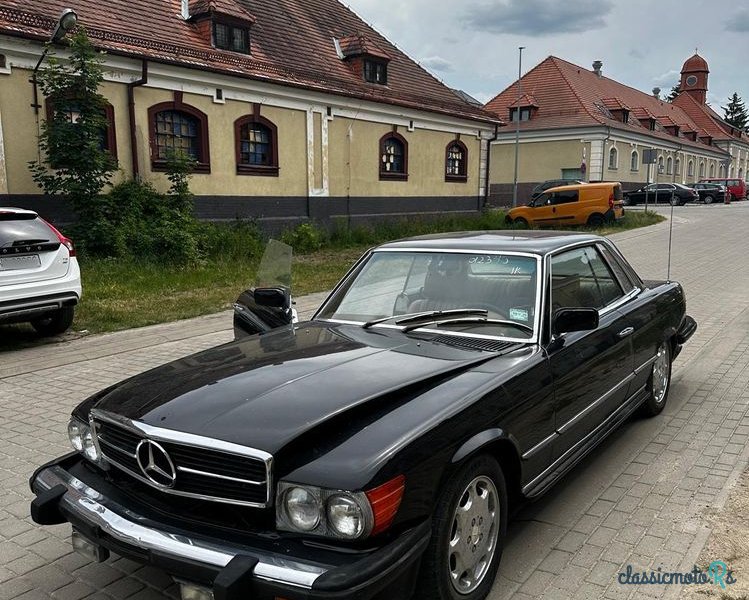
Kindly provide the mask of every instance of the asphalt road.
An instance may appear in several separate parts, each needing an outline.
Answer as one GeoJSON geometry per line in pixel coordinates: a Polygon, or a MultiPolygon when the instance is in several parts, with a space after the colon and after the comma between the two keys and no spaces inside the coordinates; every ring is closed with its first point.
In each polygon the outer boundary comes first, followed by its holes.
{"type": "MultiPolygon", "coordinates": [[[[635,571],[650,568],[685,572],[691,569],[710,532],[704,515],[721,507],[749,457],[749,201],[730,205],[677,207],[674,211],[672,277],[685,285],[689,312],[699,321],[699,329],[676,363],[669,403],[663,414],[653,420],[632,419],[540,501],[525,507],[509,526],[509,538],[491,598],[574,598],[679,597],[679,586],[620,585],[618,575],[630,564],[635,571]]],[[[69,546],[69,525],[39,528],[28,519],[28,477],[36,466],[68,450],[65,427],[70,409],[87,395],[125,377],[173,359],[230,340],[230,315],[224,313],[199,319],[24,349],[0,354],[0,408],[4,417],[0,425],[0,483],[0,599],[163,598],[177,592],[170,579],[159,571],[116,557],[103,564],[89,564],[69,546]]],[[[666,278],[669,225],[663,224],[613,236],[620,248],[644,278],[666,278]]],[[[320,295],[299,300],[302,318],[320,301],[320,295]]]]}

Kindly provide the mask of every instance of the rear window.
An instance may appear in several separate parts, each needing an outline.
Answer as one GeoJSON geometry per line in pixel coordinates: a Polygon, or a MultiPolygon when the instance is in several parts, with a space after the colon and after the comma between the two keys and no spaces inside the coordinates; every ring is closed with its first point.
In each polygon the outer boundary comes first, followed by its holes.
{"type": "Polygon", "coordinates": [[[39,218],[34,215],[7,213],[0,213],[0,248],[3,247],[33,243],[56,242],[57,238],[50,228],[39,218]]]}

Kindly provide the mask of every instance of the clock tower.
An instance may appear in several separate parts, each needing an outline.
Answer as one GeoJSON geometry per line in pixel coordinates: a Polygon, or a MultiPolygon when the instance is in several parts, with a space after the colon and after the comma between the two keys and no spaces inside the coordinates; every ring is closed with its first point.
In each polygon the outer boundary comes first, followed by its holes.
{"type": "Polygon", "coordinates": [[[680,91],[688,93],[701,104],[705,104],[707,95],[709,70],[707,62],[696,51],[693,56],[686,60],[682,68],[681,72],[680,91]]]}

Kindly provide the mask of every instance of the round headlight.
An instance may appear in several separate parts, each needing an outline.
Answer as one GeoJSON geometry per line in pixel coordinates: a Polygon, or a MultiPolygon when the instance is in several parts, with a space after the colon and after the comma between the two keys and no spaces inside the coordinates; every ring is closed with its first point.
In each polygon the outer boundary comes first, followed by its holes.
{"type": "Polygon", "coordinates": [[[342,495],[334,495],[329,498],[327,504],[327,516],[329,526],[340,536],[346,538],[354,539],[360,536],[363,532],[365,528],[365,517],[362,508],[354,498],[342,495]]]}
{"type": "Polygon", "coordinates": [[[91,431],[87,428],[82,438],[83,450],[83,454],[90,460],[95,462],[99,460],[99,456],[98,451],[94,443],[93,437],[91,431]]]}
{"type": "Polygon", "coordinates": [[[70,442],[72,446],[76,451],[81,452],[83,449],[83,436],[88,427],[73,417],[68,424],[68,433],[70,442]]]}
{"type": "Polygon", "coordinates": [[[310,531],[316,528],[320,522],[321,516],[321,508],[319,499],[307,489],[299,487],[293,487],[286,492],[284,500],[284,505],[287,517],[290,523],[293,527],[302,531],[310,531]]]}

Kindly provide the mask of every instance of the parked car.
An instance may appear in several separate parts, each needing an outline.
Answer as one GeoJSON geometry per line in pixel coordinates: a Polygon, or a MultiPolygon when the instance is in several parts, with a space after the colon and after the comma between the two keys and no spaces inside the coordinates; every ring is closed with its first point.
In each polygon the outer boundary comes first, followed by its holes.
{"type": "Polygon", "coordinates": [[[645,203],[647,198],[648,203],[669,203],[677,206],[681,206],[688,202],[698,201],[699,197],[698,193],[694,190],[682,184],[668,183],[661,183],[657,184],[651,184],[634,191],[624,192],[624,196],[623,201],[625,206],[645,203]]]}
{"type": "Polygon", "coordinates": [[[28,322],[42,335],[54,335],[62,333],[69,328],[73,321],[75,307],[80,300],[82,293],[80,272],[73,242],[32,211],[0,206],[0,324],[28,322]]]}
{"type": "Polygon", "coordinates": [[[523,226],[537,225],[542,226],[579,225],[600,226],[607,222],[611,222],[624,218],[624,210],[622,206],[622,191],[621,184],[614,182],[602,182],[600,183],[587,183],[551,188],[525,206],[513,208],[507,213],[506,222],[523,226]]]}
{"type": "MultiPolygon", "coordinates": [[[[385,599],[408,598],[416,587],[423,598],[481,600],[490,592],[503,548],[510,505],[540,496],[632,414],[658,415],[667,403],[672,362],[697,326],[686,313],[683,288],[674,281],[643,281],[608,239],[593,235],[531,231],[524,234],[475,232],[426,236],[385,244],[366,253],[332,291],[310,321],[294,324],[288,311],[285,325],[184,358],[100,391],[74,409],[67,431],[74,451],[39,468],[31,477],[33,520],[41,524],[73,523],[73,547],[99,561],[110,551],[163,569],[181,581],[183,598],[288,598],[385,599]]],[[[276,309],[285,311],[286,296],[278,294],[276,309]]]]}
{"type": "Polygon", "coordinates": [[[536,185],[533,189],[531,195],[531,200],[534,200],[549,189],[567,185],[573,185],[586,183],[584,181],[576,179],[553,179],[551,180],[547,180],[536,185]]]}
{"type": "Polygon", "coordinates": [[[726,195],[726,188],[720,184],[714,183],[695,183],[688,186],[697,192],[700,200],[707,204],[711,204],[715,202],[724,202],[726,195]]]}
{"type": "Polygon", "coordinates": [[[742,200],[747,198],[747,188],[745,180],[742,178],[706,178],[700,179],[700,183],[715,183],[725,186],[730,195],[729,201],[738,200],[742,200]]]}

